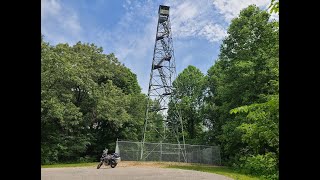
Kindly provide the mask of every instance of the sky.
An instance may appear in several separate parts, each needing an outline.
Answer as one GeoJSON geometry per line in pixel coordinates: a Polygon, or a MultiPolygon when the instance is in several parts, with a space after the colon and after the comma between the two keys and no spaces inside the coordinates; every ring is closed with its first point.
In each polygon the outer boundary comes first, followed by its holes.
{"type": "MultiPolygon", "coordinates": [[[[238,16],[240,11],[250,5],[255,4],[262,9],[266,9],[270,4],[271,0],[41,0],[41,31],[44,36],[44,40],[53,45],[60,43],[66,43],[73,45],[78,42],[94,44],[103,48],[105,54],[114,53],[118,60],[136,74],[138,81],[143,93],[147,94],[150,73],[156,32],[159,5],[163,5],[170,6],[170,17],[175,58],[176,62],[176,69],[178,74],[184,70],[187,66],[192,65],[196,67],[206,74],[208,69],[213,65],[219,54],[221,41],[227,36],[227,29],[232,19],[238,16]]],[[[279,16],[273,15],[270,18],[278,20],[279,16]]]]}

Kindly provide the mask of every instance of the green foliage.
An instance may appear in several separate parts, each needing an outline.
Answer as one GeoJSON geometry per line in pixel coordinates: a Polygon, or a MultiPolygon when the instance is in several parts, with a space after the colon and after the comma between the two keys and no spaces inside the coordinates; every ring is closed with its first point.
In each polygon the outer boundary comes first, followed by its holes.
{"type": "Polygon", "coordinates": [[[271,151],[278,153],[279,143],[279,131],[278,127],[279,113],[279,99],[278,95],[274,95],[276,96],[271,96],[267,102],[258,104],[253,104],[249,106],[242,106],[231,110],[230,113],[243,113],[247,116],[240,120],[240,125],[235,129],[241,132],[241,140],[249,146],[246,147],[254,150],[255,154],[262,153],[262,154],[266,152],[271,151]]]}
{"type": "MultiPolygon", "coordinates": [[[[215,63],[208,71],[205,84],[207,90],[204,100],[203,117],[210,121],[206,124],[210,129],[207,136],[209,140],[208,143],[215,143],[221,145],[221,153],[223,162],[227,165],[237,164],[243,168],[246,162],[240,159],[250,156],[257,157],[264,156],[269,153],[273,153],[275,162],[277,162],[279,153],[279,135],[278,131],[279,115],[279,98],[278,94],[279,90],[279,57],[278,26],[276,22],[270,22],[268,13],[259,9],[258,7],[252,5],[241,11],[239,17],[233,19],[228,30],[228,36],[224,39],[220,49],[219,59],[215,63]]],[[[277,172],[277,163],[273,164],[271,163],[272,168],[277,172]]],[[[272,172],[271,175],[278,174],[272,172]]],[[[265,175],[271,172],[269,170],[265,175]]]]}
{"type": "Polygon", "coordinates": [[[117,138],[137,140],[142,128],[144,113],[144,109],[147,98],[142,94],[135,75],[127,68],[120,64],[120,63],[113,54],[106,55],[102,53],[102,48],[98,48],[93,44],[83,44],[80,42],[72,46],[65,44],[59,44],[55,46],[51,46],[42,39],[41,44],[41,154],[42,164],[58,162],[67,162],[86,161],[98,158],[105,147],[112,149],[117,138]]]}
{"type": "Polygon", "coordinates": [[[279,13],[279,0],[271,0],[271,3],[269,7],[270,11],[270,13],[274,13],[272,12],[276,13],[279,13]]]}
{"type": "MultiPolygon", "coordinates": [[[[268,22],[269,16],[267,12],[259,10],[256,6],[251,6],[241,11],[238,18],[233,19],[228,31],[229,36],[224,40],[221,46],[221,52],[214,66],[209,69],[206,83],[209,90],[206,99],[207,106],[206,111],[207,116],[211,121],[213,138],[212,141],[219,141],[227,146],[231,148],[230,156],[236,146],[238,150],[245,148],[239,141],[238,135],[243,129],[235,128],[241,125],[240,120],[242,115],[235,117],[229,113],[231,109],[238,107],[242,107],[243,111],[247,111],[246,105],[264,102],[267,95],[278,94],[278,30],[273,22],[268,22]],[[223,131],[231,132],[225,134],[223,131]]],[[[227,149],[224,154],[229,156],[227,149]]]]}
{"type": "Polygon", "coordinates": [[[240,163],[239,167],[244,173],[251,174],[258,176],[261,176],[266,179],[278,179],[278,175],[279,173],[277,169],[278,160],[277,159],[276,155],[273,153],[267,153],[263,155],[245,156],[240,158],[241,165],[240,163]]]}
{"type": "Polygon", "coordinates": [[[203,133],[203,121],[201,109],[202,110],[203,102],[204,76],[200,70],[193,66],[189,66],[183,70],[173,82],[174,91],[172,101],[169,105],[169,119],[175,119],[171,113],[172,109],[176,109],[180,110],[184,124],[184,128],[186,132],[185,137],[188,143],[199,144],[199,142],[203,133]],[[175,105],[174,107],[173,102],[176,102],[175,105]]]}
{"type": "Polygon", "coordinates": [[[241,142],[246,145],[246,152],[240,157],[240,161],[238,163],[238,167],[243,170],[247,173],[257,175],[262,175],[268,179],[277,179],[278,175],[278,168],[279,146],[279,131],[278,127],[279,111],[279,99],[278,95],[274,95],[276,96],[271,96],[267,102],[258,104],[254,104],[247,106],[242,106],[231,110],[230,113],[235,114],[246,114],[246,116],[241,116],[240,124],[236,127],[234,129],[240,133],[238,134],[241,138],[241,142]]]}
{"type": "MultiPolygon", "coordinates": [[[[161,140],[161,136],[164,136],[164,126],[163,121],[164,117],[157,111],[150,110],[148,113],[148,120],[149,118],[148,125],[146,130],[146,134],[145,141],[150,142],[158,142],[161,140]]],[[[155,101],[149,100],[149,104],[150,106],[156,108],[154,109],[159,109],[160,107],[160,105],[158,101],[155,101]]],[[[145,108],[147,107],[143,107],[145,108]]],[[[144,110],[145,113],[145,109],[144,110]]]]}

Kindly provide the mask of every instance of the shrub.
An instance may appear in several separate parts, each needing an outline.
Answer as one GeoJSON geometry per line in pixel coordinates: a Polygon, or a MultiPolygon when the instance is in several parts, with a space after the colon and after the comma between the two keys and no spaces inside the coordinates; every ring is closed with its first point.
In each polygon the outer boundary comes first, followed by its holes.
{"type": "Polygon", "coordinates": [[[273,153],[266,153],[265,155],[261,155],[247,156],[241,157],[240,160],[239,168],[245,173],[254,175],[261,176],[266,179],[278,179],[278,161],[275,154],[273,153]]]}

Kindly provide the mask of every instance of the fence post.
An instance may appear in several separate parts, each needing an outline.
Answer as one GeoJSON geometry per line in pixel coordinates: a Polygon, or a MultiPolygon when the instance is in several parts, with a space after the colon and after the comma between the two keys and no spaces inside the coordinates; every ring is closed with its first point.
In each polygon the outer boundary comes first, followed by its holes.
{"type": "Polygon", "coordinates": [[[139,154],[141,151],[140,147],[141,149],[142,147],[141,142],[138,143],[138,149],[137,154],[136,158],[137,156],[137,161],[142,160],[140,159],[139,158],[139,154]]]}
{"type": "Polygon", "coordinates": [[[160,141],[160,161],[162,161],[162,141],[160,141]]]}
{"type": "Polygon", "coordinates": [[[199,157],[200,161],[200,165],[201,163],[201,158],[202,154],[201,150],[201,146],[197,146],[199,147],[199,151],[200,159],[199,157]]]}
{"type": "Polygon", "coordinates": [[[178,152],[179,164],[181,162],[180,155],[181,150],[181,146],[179,144],[178,146],[178,152]]]}
{"type": "Polygon", "coordinates": [[[213,163],[213,149],[214,148],[210,147],[211,151],[210,157],[210,161],[211,163],[209,164],[213,165],[214,161],[213,163]]]}
{"type": "Polygon", "coordinates": [[[219,160],[219,164],[221,167],[221,157],[220,150],[220,146],[218,146],[217,150],[218,148],[219,160]]]}
{"type": "Polygon", "coordinates": [[[118,139],[117,137],[116,144],[115,152],[119,154],[120,156],[120,150],[118,144],[118,139]]]}

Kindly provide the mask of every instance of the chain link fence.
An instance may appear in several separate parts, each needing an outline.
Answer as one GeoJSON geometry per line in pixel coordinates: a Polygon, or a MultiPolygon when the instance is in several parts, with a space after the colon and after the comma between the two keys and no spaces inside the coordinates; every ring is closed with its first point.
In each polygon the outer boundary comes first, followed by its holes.
{"type": "Polygon", "coordinates": [[[215,165],[221,165],[220,148],[217,146],[193,145],[185,144],[185,146],[177,144],[163,143],[144,143],[143,156],[141,160],[141,142],[121,141],[116,141],[116,152],[120,154],[122,160],[127,161],[157,161],[178,162],[197,163],[215,165]]]}

